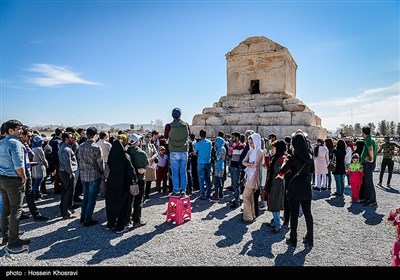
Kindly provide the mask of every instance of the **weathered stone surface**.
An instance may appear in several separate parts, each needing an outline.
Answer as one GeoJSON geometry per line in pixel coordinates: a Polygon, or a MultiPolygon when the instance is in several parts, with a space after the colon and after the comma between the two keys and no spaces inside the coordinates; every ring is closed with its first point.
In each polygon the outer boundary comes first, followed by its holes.
{"type": "Polygon", "coordinates": [[[207,107],[209,108],[204,108],[203,110],[203,114],[222,114],[226,113],[226,110],[222,107],[207,107]]]}
{"type": "Polygon", "coordinates": [[[314,126],[318,124],[317,123],[315,115],[313,112],[292,112],[292,125],[305,125],[303,126],[312,125],[314,126]]]}
{"type": "Polygon", "coordinates": [[[219,102],[214,102],[213,107],[203,109],[203,114],[195,115],[193,119],[191,130],[196,134],[202,129],[206,129],[208,137],[215,137],[220,130],[230,134],[235,131],[243,133],[250,128],[264,136],[274,132],[280,138],[290,135],[299,128],[308,133],[310,139],[326,138],[327,132],[321,125],[321,119],[300,100],[296,98],[296,73],[297,66],[287,49],[276,43],[264,37],[251,37],[242,42],[234,49],[226,54],[227,64],[227,76],[228,82],[227,95],[220,97],[219,102]],[[253,93],[249,90],[250,84],[258,80],[260,93],[253,93]]]}
{"type": "Polygon", "coordinates": [[[228,80],[227,89],[227,95],[234,95],[251,92],[251,80],[259,80],[259,87],[261,94],[268,92],[283,92],[289,94],[294,97],[296,96],[296,85],[295,74],[297,66],[289,52],[286,48],[270,40],[263,36],[257,36],[246,39],[235,48],[226,54],[227,64],[227,76],[228,80]]]}
{"type": "Polygon", "coordinates": [[[283,108],[284,110],[293,112],[296,111],[305,111],[306,107],[306,105],[301,101],[295,98],[291,99],[284,99],[283,102],[283,108]]]}

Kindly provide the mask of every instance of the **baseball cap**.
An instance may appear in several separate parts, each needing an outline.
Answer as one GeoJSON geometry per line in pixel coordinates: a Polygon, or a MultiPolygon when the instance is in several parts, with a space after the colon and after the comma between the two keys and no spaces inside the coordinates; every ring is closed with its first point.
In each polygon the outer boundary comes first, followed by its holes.
{"type": "Polygon", "coordinates": [[[181,109],[179,108],[174,108],[172,111],[172,117],[177,118],[181,116],[181,109]]]}

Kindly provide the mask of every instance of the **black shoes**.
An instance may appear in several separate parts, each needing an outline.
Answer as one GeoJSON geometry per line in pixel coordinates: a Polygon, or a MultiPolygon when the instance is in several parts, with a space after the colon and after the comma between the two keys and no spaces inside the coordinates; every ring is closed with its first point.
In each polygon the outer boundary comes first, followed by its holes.
{"type": "Polygon", "coordinates": [[[296,247],[297,246],[297,242],[294,241],[289,238],[286,239],[286,244],[288,244],[290,246],[296,247]]]}
{"type": "Polygon", "coordinates": [[[40,213],[39,215],[33,218],[35,221],[45,221],[49,220],[49,218],[41,215],[40,213]]]}
{"type": "Polygon", "coordinates": [[[96,220],[90,220],[92,221],[84,222],[83,226],[84,224],[84,227],[87,227],[98,224],[99,222],[96,220]]]}
{"type": "Polygon", "coordinates": [[[144,226],[148,223],[147,222],[141,221],[139,222],[134,222],[133,227],[136,228],[144,226]]]}
{"type": "Polygon", "coordinates": [[[9,248],[15,248],[22,247],[22,246],[30,244],[30,240],[28,239],[18,239],[16,242],[9,244],[8,245],[9,248]]]}
{"type": "Polygon", "coordinates": [[[276,228],[275,226],[272,230],[273,233],[276,234],[280,232],[281,230],[281,228],[276,228]]]}
{"type": "Polygon", "coordinates": [[[22,213],[20,217],[20,221],[23,220],[31,218],[30,217],[30,215],[26,213],[22,213]]]}

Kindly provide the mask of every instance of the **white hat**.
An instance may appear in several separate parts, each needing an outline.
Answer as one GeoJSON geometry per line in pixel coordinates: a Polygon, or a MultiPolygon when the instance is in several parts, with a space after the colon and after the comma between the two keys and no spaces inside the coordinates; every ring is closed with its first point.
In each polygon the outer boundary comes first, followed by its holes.
{"type": "Polygon", "coordinates": [[[304,136],[305,137],[309,136],[308,135],[308,133],[307,132],[303,132],[301,129],[297,129],[294,133],[293,132],[291,136],[294,137],[296,135],[300,134],[304,136]]]}
{"type": "Polygon", "coordinates": [[[138,134],[139,133],[135,133],[131,135],[130,134],[129,141],[132,144],[134,144],[142,138],[142,135],[138,134]]]}

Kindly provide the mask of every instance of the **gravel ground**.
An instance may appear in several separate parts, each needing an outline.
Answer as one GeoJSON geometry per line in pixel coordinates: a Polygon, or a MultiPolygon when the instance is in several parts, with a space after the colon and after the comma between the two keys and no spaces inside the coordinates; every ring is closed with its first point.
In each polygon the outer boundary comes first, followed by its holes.
{"type": "MultiPolygon", "coordinates": [[[[285,244],[285,238],[289,233],[289,228],[283,229],[279,234],[273,234],[266,224],[272,217],[271,213],[262,211],[260,216],[251,225],[242,224],[240,209],[230,210],[228,201],[232,199],[232,193],[226,190],[224,199],[217,203],[199,200],[198,193],[192,196],[192,220],[178,226],[164,221],[168,197],[153,193],[144,205],[142,217],[147,221],[147,225],[122,234],[116,234],[105,229],[105,199],[97,200],[94,218],[100,220],[100,224],[87,228],[79,224],[79,219],[63,220],[59,217],[59,195],[51,195],[37,203],[43,215],[51,217],[48,222],[35,222],[32,218],[21,221],[20,230],[25,231],[22,237],[31,239],[30,253],[12,254],[12,261],[5,257],[5,250],[0,246],[0,266],[26,266],[30,267],[55,266],[245,266],[391,266],[390,252],[395,236],[395,228],[385,221],[390,209],[400,207],[400,174],[394,174],[392,181],[393,189],[376,187],[378,208],[366,207],[357,203],[351,204],[350,189],[346,187],[344,199],[331,196],[329,192],[313,192],[312,212],[314,219],[314,247],[305,247],[300,240],[305,234],[305,217],[300,217],[298,232],[299,240],[296,249],[285,244]]],[[[375,172],[374,179],[376,184],[379,174],[375,172]]],[[[333,192],[336,185],[332,182],[333,192]]],[[[80,208],[75,214],[80,214],[80,208]]]]}

